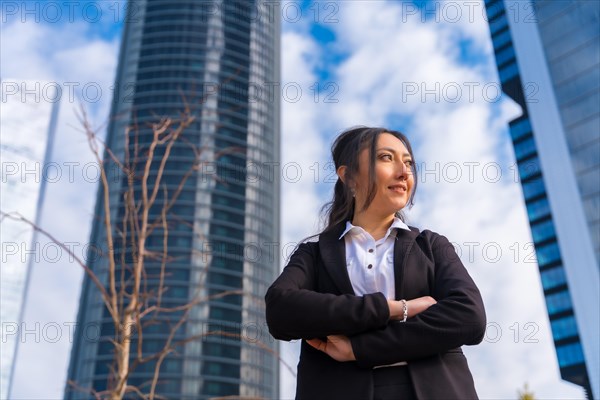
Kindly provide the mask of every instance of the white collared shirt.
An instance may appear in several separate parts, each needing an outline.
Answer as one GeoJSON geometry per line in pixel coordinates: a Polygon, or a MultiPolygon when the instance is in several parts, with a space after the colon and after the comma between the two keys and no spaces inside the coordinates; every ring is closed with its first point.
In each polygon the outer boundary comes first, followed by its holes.
{"type": "Polygon", "coordinates": [[[346,224],[346,228],[339,238],[345,237],[346,263],[350,279],[355,295],[360,296],[371,293],[382,292],[387,299],[395,300],[394,253],[394,245],[396,234],[396,228],[410,230],[408,226],[396,216],[383,238],[375,241],[373,237],[361,227],[353,225],[349,220],[346,224]]]}
{"type": "MultiPolygon", "coordinates": [[[[396,228],[411,230],[400,218],[395,217],[390,227],[382,239],[375,241],[373,237],[361,227],[353,225],[347,220],[346,228],[339,238],[345,237],[346,262],[350,279],[355,295],[360,296],[371,293],[382,292],[388,300],[395,300],[394,250],[394,246],[396,234],[396,228]]],[[[388,367],[406,365],[406,362],[402,361],[392,364],[373,367],[374,369],[388,367]]]]}

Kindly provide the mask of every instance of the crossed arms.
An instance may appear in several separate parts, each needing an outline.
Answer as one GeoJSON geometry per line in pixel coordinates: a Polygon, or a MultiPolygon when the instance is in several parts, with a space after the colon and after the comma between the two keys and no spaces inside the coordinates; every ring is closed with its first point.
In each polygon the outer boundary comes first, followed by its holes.
{"type": "Polygon", "coordinates": [[[484,335],[486,319],[482,300],[479,292],[448,240],[443,236],[425,230],[422,234],[429,244],[426,254],[434,263],[435,273],[431,296],[408,300],[409,319],[405,322],[397,321],[401,313],[401,303],[387,300],[381,292],[359,296],[344,294],[318,293],[317,282],[317,271],[318,244],[314,243],[305,243],[299,246],[282,273],[269,289],[265,297],[267,322],[271,333],[275,338],[283,340],[302,339],[340,361],[356,360],[358,365],[367,367],[417,359],[444,352],[462,345],[479,343],[484,335]],[[323,349],[322,343],[332,344],[336,340],[340,348],[323,349]],[[317,338],[330,337],[327,343],[317,338]]]}

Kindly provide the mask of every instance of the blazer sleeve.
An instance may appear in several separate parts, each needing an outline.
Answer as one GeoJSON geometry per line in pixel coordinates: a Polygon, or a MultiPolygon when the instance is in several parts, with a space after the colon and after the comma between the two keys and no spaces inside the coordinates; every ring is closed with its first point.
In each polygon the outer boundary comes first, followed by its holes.
{"type": "Polygon", "coordinates": [[[431,234],[431,252],[435,266],[434,288],[431,296],[438,302],[418,315],[404,322],[392,321],[383,329],[358,334],[350,338],[353,350],[359,366],[368,367],[395,363],[401,361],[409,361],[434,355],[464,345],[471,345],[480,343],[485,335],[486,319],[484,307],[480,292],[464,267],[450,242],[443,235],[431,234]]]}
{"type": "Polygon", "coordinates": [[[268,290],[265,297],[266,307],[266,319],[271,335],[279,340],[307,339],[335,334],[354,335],[358,333],[373,329],[380,329],[386,326],[390,316],[387,300],[382,293],[375,293],[362,296],[347,294],[338,295],[329,293],[318,293],[316,285],[316,274],[318,251],[318,243],[311,242],[301,244],[292,256],[289,262],[280,275],[268,290]]]}

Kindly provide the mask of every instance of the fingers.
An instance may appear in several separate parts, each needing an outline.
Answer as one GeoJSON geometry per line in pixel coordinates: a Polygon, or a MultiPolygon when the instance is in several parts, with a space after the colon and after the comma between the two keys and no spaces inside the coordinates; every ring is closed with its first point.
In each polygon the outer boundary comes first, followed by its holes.
{"type": "Polygon", "coordinates": [[[321,351],[327,353],[327,346],[328,342],[327,341],[323,341],[319,339],[310,339],[305,341],[307,342],[307,343],[316,349],[321,351]]]}
{"type": "Polygon", "coordinates": [[[327,342],[325,342],[317,338],[313,339],[307,339],[306,342],[314,348],[321,351],[326,352],[327,348],[327,342]]]}
{"type": "Polygon", "coordinates": [[[323,352],[337,361],[351,361],[356,360],[349,340],[346,336],[332,335],[327,337],[327,341],[323,341],[317,338],[313,339],[307,339],[306,341],[309,345],[318,350],[323,352]]]}

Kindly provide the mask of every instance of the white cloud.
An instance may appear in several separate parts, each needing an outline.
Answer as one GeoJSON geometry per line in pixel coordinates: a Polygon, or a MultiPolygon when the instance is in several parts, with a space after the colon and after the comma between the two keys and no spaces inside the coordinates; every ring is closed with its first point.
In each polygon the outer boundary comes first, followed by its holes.
{"type": "Polygon", "coordinates": [[[300,88],[302,96],[282,94],[282,175],[282,196],[281,200],[283,231],[282,239],[284,243],[297,241],[315,231],[316,219],[307,218],[306,215],[316,215],[320,204],[315,182],[322,179],[324,161],[327,159],[326,145],[321,135],[320,125],[319,104],[315,103],[309,88],[317,81],[312,69],[317,61],[315,55],[321,50],[310,39],[293,32],[284,32],[282,39],[284,50],[282,57],[282,88],[287,86],[300,88]]]}
{"type": "MultiPolygon", "coordinates": [[[[110,90],[117,62],[118,40],[89,39],[96,26],[80,22],[68,24],[36,23],[33,18],[23,22],[16,18],[2,25],[2,59],[3,85],[20,84],[26,80],[52,82],[52,86],[62,88],[59,115],[51,161],[57,174],[47,183],[45,201],[42,208],[40,225],[63,242],[71,242],[74,250],[80,257],[85,257],[85,245],[88,241],[97,187],[96,166],[75,113],[81,106],[85,107],[93,124],[100,127],[108,114],[111,96],[110,90]],[[85,93],[80,90],[86,86],[89,90],[85,93]],[[101,88],[101,96],[94,88],[101,88]]],[[[32,333],[21,335],[11,397],[16,399],[49,398],[61,398],[65,385],[68,362],[72,343],[70,337],[76,317],[82,274],[82,268],[70,260],[65,251],[59,251],[62,257],[56,256],[57,248],[42,237],[38,237],[41,251],[37,256],[41,260],[32,266],[23,327],[32,333]]],[[[43,101],[48,100],[42,85],[36,91],[43,101]]],[[[35,85],[26,88],[36,90],[35,85]]]]}

